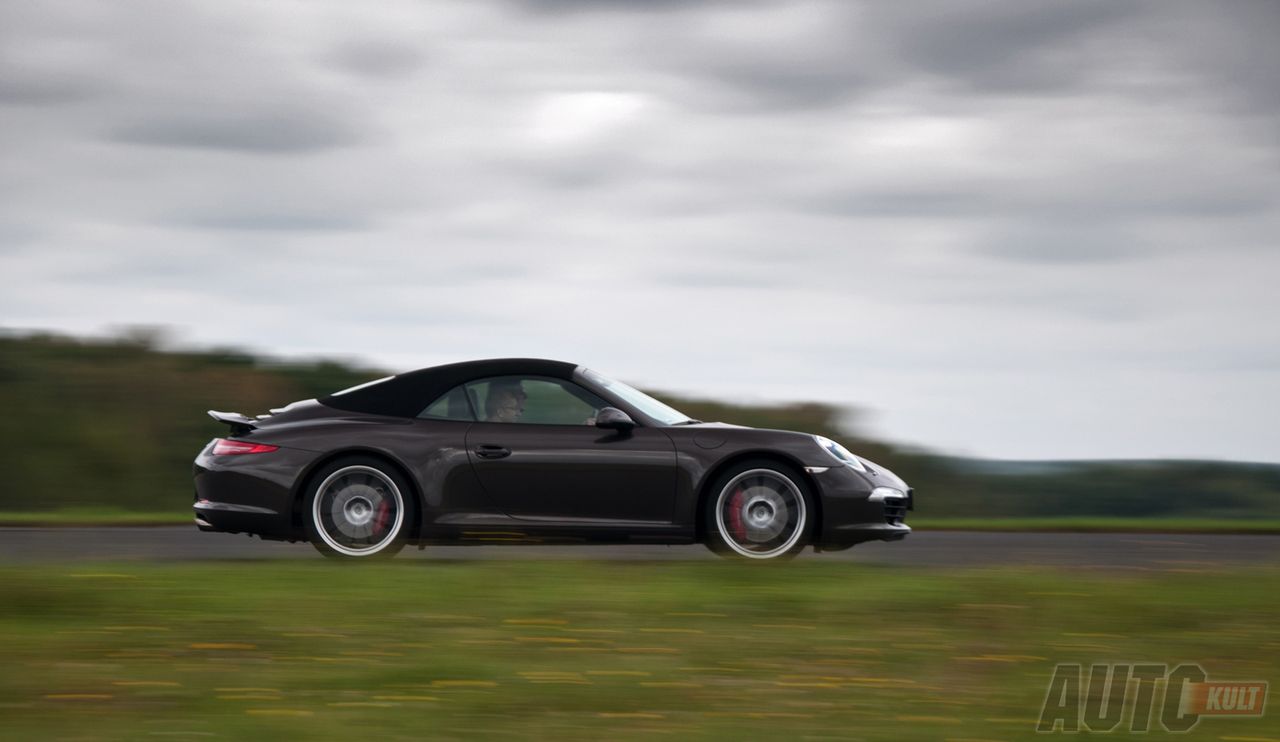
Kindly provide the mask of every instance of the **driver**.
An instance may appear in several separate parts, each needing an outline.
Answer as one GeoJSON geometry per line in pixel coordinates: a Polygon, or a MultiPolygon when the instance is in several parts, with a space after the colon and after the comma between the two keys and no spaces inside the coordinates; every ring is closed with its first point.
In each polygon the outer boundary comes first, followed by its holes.
{"type": "Polygon", "coordinates": [[[514,423],[518,422],[523,413],[527,395],[519,381],[508,381],[504,382],[494,382],[491,386],[485,402],[486,422],[514,423]]]}

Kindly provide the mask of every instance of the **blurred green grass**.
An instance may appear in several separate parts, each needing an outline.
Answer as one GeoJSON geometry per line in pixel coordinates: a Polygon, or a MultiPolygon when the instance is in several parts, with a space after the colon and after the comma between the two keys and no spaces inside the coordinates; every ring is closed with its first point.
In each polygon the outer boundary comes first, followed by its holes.
{"type": "MultiPolygon", "coordinates": [[[[1276,616],[1280,570],[1207,571],[1190,562],[1180,570],[1072,572],[1008,568],[923,572],[902,568],[796,562],[784,565],[438,561],[360,565],[260,562],[157,565],[109,564],[0,568],[0,737],[23,740],[65,738],[124,740],[170,736],[305,739],[652,739],[915,739],[1030,738],[1052,667],[1056,662],[1195,661],[1221,679],[1274,679],[1280,650],[1276,616]]],[[[1280,734],[1276,719],[1205,720],[1187,739],[1280,734]]]]}

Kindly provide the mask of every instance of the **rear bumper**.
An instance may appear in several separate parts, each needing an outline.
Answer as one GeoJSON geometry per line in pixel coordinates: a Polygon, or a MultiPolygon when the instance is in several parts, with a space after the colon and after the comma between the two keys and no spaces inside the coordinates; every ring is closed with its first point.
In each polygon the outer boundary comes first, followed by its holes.
{"type": "Polygon", "coordinates": [[[210,456],[207,447],[196,459],[193,466],[195,493],[193,507],[196,527],[203,532],[254,533],[265,538],[293,540],[304,538],[300,528],[295,525],[293,484],[297,476],[316,454],[309,452],[281,448],[273,453],[236,456],[210,456]]]}
{"type": "Polygon", "coordinates": [[[291,517],[289,513],[281,513],[263,508],[197,499],[193,506],[195,518],[195,524],[200,531],[209,532],[244,533],[257,534],[267,538],[290,539],[298,538],[290,524],[291,517]]]}
{"type": "Polygon", "coordinates": [[[834,467],[813,475],[821,493],[822,527],[815,541],[819,547],[836,549],[871,541],[895,541],[904,538],[913,531],[905,522],[907,511],[914,508],[913,494],[909,488],[899,497],[871,497],[874,486],[865,478],[847,467],[834,467]]]}

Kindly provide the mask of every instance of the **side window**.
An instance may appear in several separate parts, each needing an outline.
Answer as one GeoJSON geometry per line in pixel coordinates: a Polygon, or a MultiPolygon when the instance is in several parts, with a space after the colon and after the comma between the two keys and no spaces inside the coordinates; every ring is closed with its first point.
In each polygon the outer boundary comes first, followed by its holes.
{"type": "Polygon", "coordinates": [[[462,385],[451,390],[429,405],[417,416],[420,418],[465,421],[475,421],[475,417],[466,396],[466,390],[462,385]]]}
{"type": "Polygon", "coordinates": [[[466,387],[476,405],[481,420],[488,422],[567,425],[594,425],[595,412],[608,404],[597,396],[568,381],[536,377],[520,377],[508,376],[468,383],[466,387]]]}

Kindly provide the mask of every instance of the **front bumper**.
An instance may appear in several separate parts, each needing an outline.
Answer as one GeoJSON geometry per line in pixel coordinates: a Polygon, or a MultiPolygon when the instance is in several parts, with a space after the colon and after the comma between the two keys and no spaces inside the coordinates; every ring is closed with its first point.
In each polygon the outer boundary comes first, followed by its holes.
{"type": "Polygon", "coordinates": [[[846,466],[836,466],[811,474],[820,491],[822,514],[822,527],[815,544],[821,548],[839,549],[870,541],[895,541],[904,538],[913,531],[905,522],[907,511],[914,509],[914,492],[906,487],[903,496],[887,496],[883,490],[877,491],[875,483],[846,466]]]}

